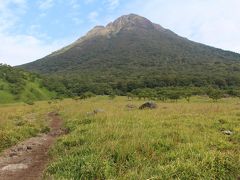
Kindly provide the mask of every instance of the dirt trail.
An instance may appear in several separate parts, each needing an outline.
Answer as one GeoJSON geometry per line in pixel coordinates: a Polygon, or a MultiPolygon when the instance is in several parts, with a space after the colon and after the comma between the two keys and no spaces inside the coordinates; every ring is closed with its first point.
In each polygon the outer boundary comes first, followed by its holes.
{"type": "Polygon", "coordinates": [[[61,129],[62,125],[62,122],[57,113],[52,113],[47,114],[51,119],[51,126],[50,124],[51,131],[47,134],[40,134],[39,136],[31,138],[7,150],[1,155],[0,160],[0,180],[41,180],[43,172],[49,160],[48,152],[57,137],[65,132],[61,129]]]}

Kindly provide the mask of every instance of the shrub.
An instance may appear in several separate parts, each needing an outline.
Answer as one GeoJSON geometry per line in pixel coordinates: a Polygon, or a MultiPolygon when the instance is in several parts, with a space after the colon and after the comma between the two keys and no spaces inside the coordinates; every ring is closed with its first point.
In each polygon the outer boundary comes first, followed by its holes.
{"type": "Polygon", "coordinates": [[[219,90],[214,89],[210,89],[207,93],[207,94],[209,97],[210,98],[214,100],[215,101],[216,101],[222,98],[223,96],[223,92],[219,90]]]}
{"type": "Polygon", "coordinates": [[[24,102],[29,105],[34,105],[35,104],[33,100],[29,99],[24,102]]]}
{"type": "Polygon", "coordinates": [[[94,93],[90,92],[86,92],[80,96],[80,99],[86,99],[91,98],[96,96],[94,93]]]}

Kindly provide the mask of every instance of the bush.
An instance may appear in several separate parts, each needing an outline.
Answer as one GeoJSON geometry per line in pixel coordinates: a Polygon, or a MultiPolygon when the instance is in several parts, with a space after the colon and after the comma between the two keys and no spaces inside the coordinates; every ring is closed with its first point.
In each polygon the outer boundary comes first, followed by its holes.
{"type": "Polygon", "coordinates": [[[0,90],[4,90],[4,85],[2,83],[0,86],[0,90]]]}
{"type": "Polygon", "coordinates": [[[179,92],[173,92],[169,94],[168,93],[168,98],[171,100],[177,101],[178,100],[182,97],[181,96],[179,92]]]}
{"type": "Polygon", "coordinates": [[[24,102],[29,105],[34,105],[35,104],[33,100],[32,100],[29,99],[24,102]]]}
{"type": "Polygon", "coordinates": [[[90,92],[86,92],[80,96],[80,99],[86,99],[91,98],[96,96],[94,93],[90,92]]]}
{"type": "Polygon", "coordinates": [[[212,101],[216,101],[222,98],[223,96],[223,92],[219,90],[215,89],[209,89],[207,93],[207,94],[209,97],[210,98],[214,100],[212,101]]]}
{"type": "Polygon", "coordinates": [[[113,100],[114,99],[116,98],[116,94],[115,93],[111,93],[109,96],[109,98],[113,100]]]}

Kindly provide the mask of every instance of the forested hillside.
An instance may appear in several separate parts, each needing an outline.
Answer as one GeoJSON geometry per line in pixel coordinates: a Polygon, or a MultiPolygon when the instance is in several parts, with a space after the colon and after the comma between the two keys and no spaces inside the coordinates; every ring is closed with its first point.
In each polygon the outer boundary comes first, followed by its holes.
{"type": "Polygon", "coordinates": [[[100,94],[105,94],[110,91],[114,91],[123,94],[141,88],[178,87],[209,87],[224,89],[240,87],[240,56],[239,54],[215,48],[194,42],[179,36],[171,31],[151,22],[146,18],[131,14],[119,18],[105,27],[101,26],[96,27],[74,43],[44,58],[31,63],[20,66],[21,68],[56,78],[60,80],[66,89],[73,94],[80,94],[87,91],[91,91],[100,94]]]}
{"type": "Polygon", "coordinates": [[[18,69],[5,65],[0,64],[0,103],[22,102],[31,103],[36,100],[44,100],[49,99],[55,96],[55,92],[51,92],[43,85],[43,81],[39,76],[39,75],[31,73],[18,69]]]}

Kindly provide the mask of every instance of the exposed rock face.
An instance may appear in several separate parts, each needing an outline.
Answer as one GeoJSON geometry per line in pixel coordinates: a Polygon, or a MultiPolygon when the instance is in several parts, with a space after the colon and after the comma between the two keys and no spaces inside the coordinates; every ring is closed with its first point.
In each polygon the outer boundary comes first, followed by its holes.
{"type": "Polygon", "coordinates": [[[151,21],[145,18],[134,14],[129,14],[131,15],[126,15],[121,17],[117,19],[113,22],[109,23],[106,27],[102,26],[98,26],[94,27],[91,31],[89,31],[85,37],[80,39],[79,41],[82,41],[80,40],[91,38],[95,36],[110,36],[115,34],[122,30],[130,30],[136,28],[144,28],[150,30],[148,29],[153,29],[161,31],[167,30],[157,24],[152,23],[151,21]]]}
{"type": "MultiPolygon", "coordinates": [[[[143,28],[150,29],[148,28],[156,29],[154,28],[159,29],[160,25],[159,26],[155,26],[151,21],[145,18],[134,14],[129,14],[131,15],[126,15],[121,17],[117,19],[113,22],[108,24],[106,27],[106,29],[108,29],[112,31],[113,32],[118,32],[122,29],[126,29],[139,28],[143,28]]],[[[163,27],[162,29],[164,29],[163,27]]]]}
{"type": "MultiPolygon", "coordinates": [[[[101,36],[107,35],[108,32],[107,32],[105,27],[103,26],[95,26],[93,29],[88,32],[84,39],[87,38],[85,39],[91,38],[96,36],[100,36],[103,35],[101,36]]],[[[80,40],[83,38],[79,39],[80,40]]]]}

